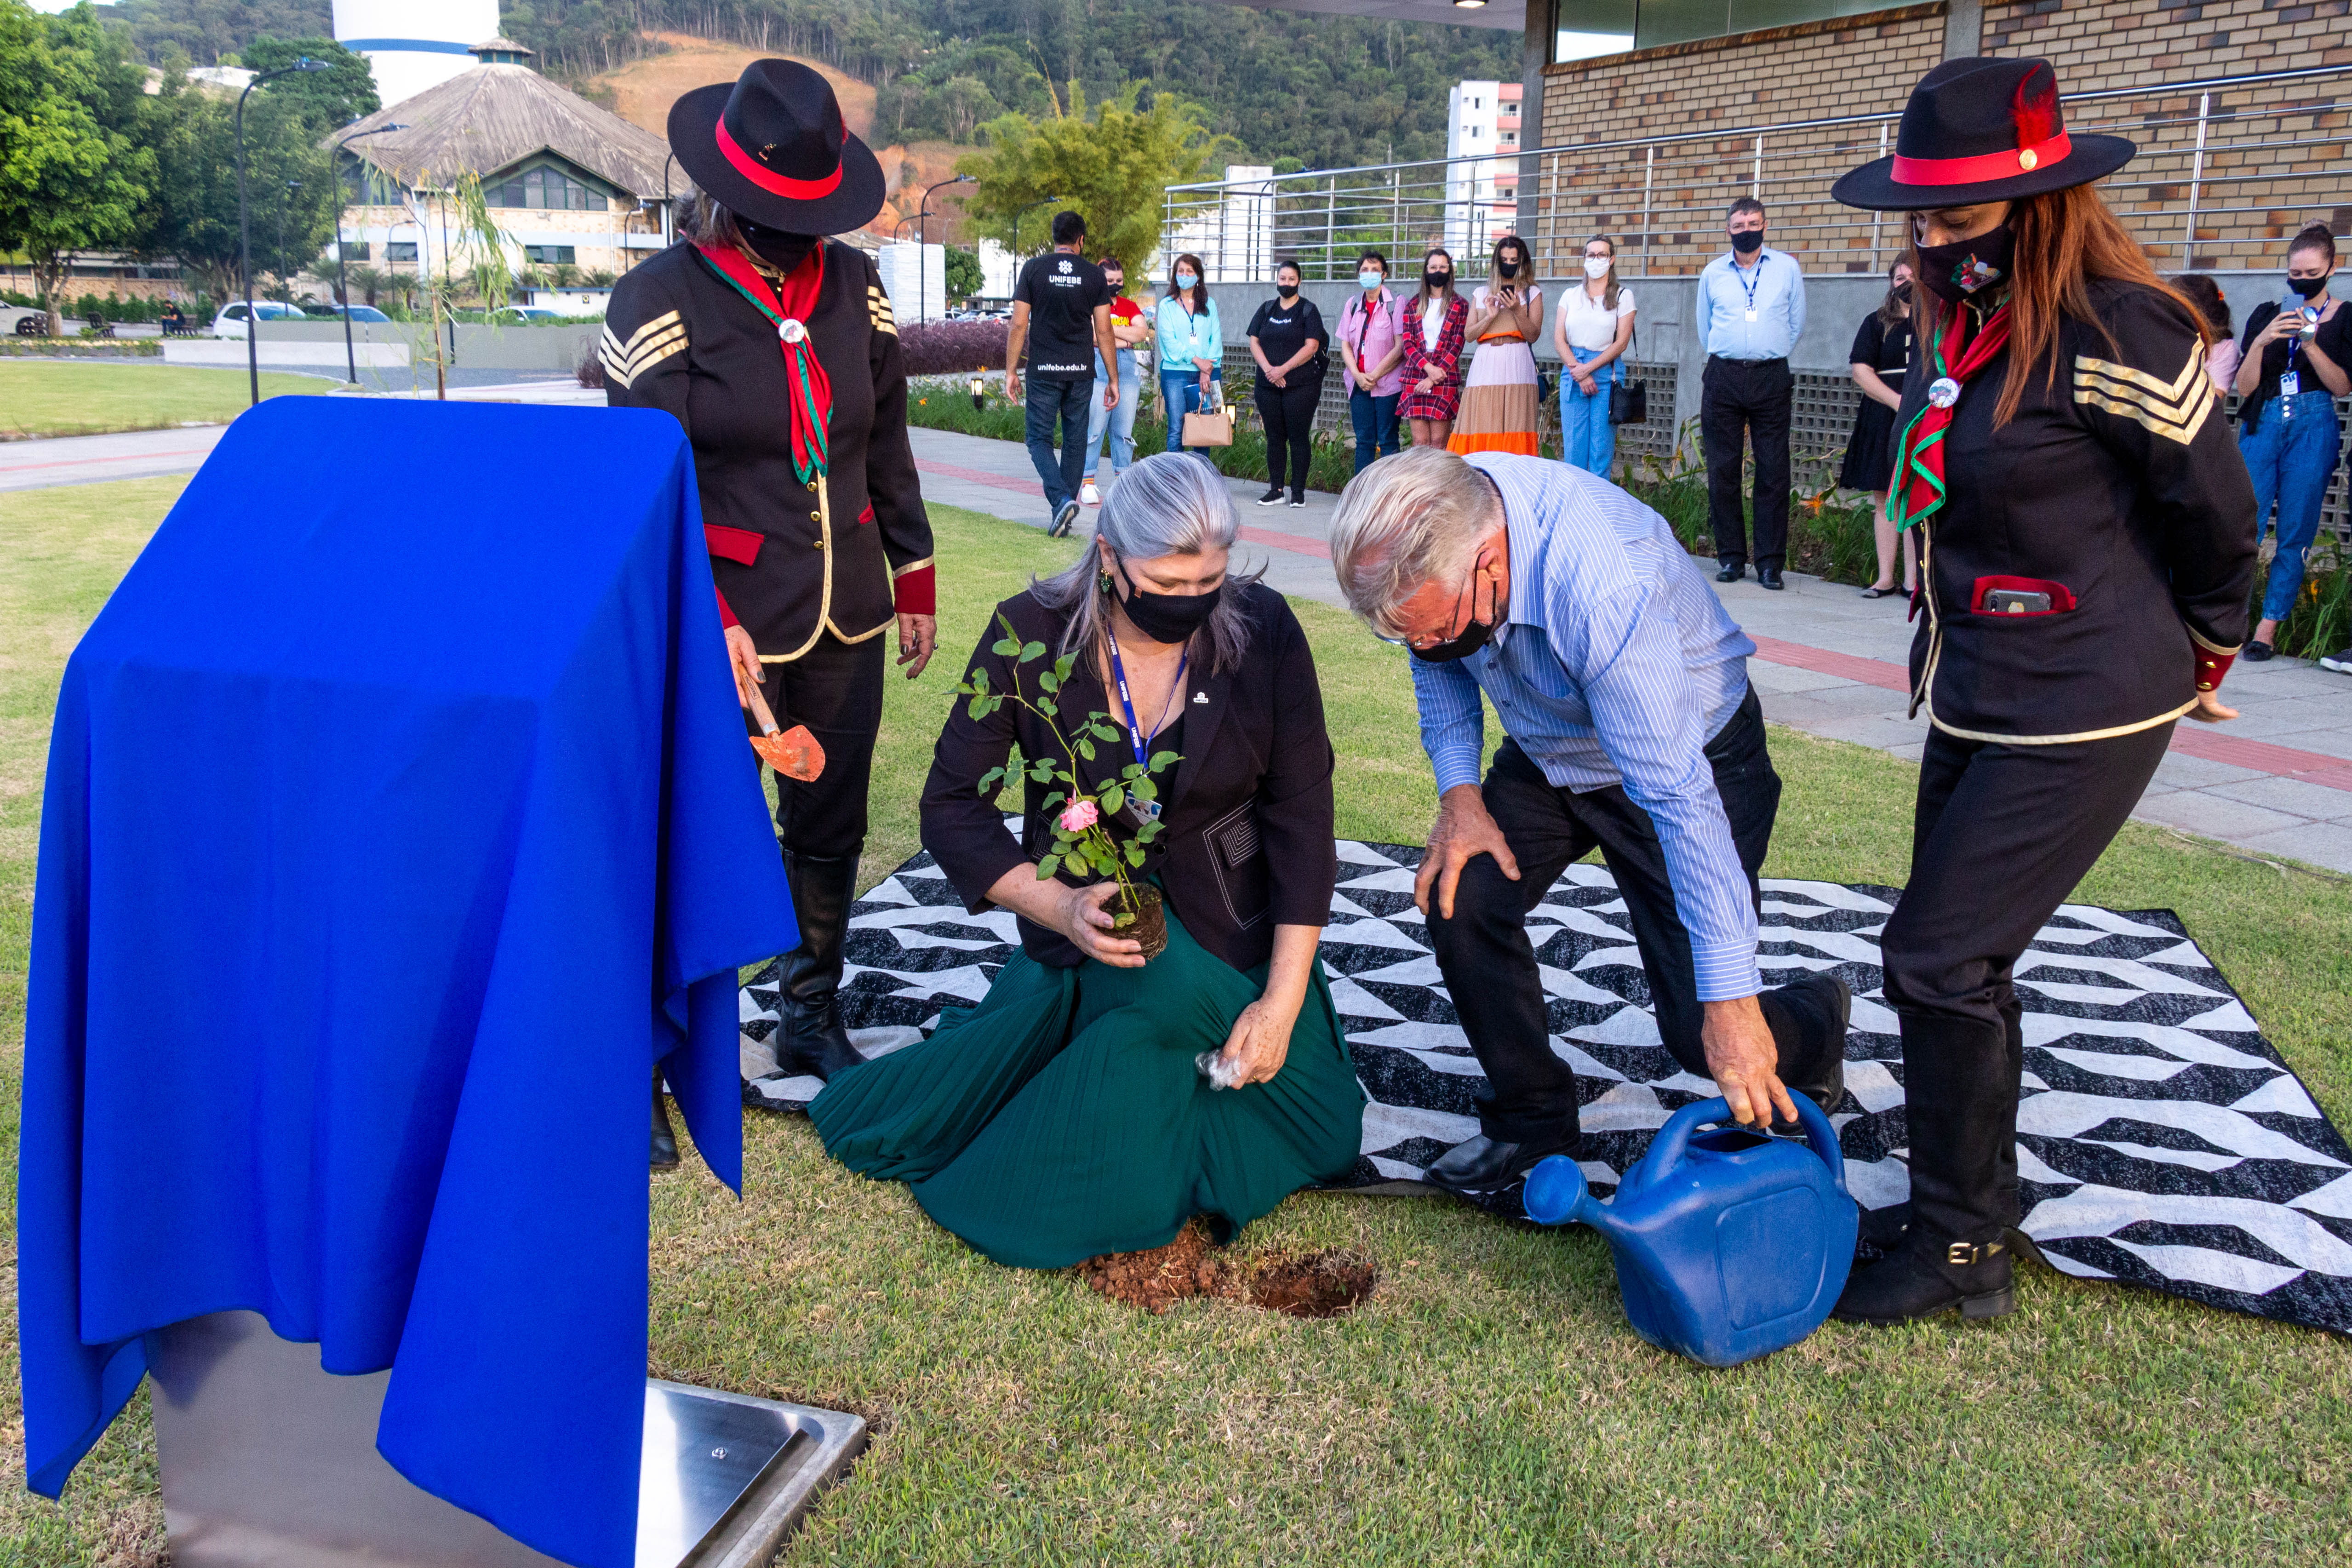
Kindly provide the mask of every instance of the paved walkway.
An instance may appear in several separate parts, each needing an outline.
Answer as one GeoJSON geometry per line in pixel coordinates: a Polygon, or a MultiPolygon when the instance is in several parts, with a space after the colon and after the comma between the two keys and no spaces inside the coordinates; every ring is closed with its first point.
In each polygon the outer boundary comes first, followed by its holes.
{"type": "MultiPolygon", "coordinates": [[[[2301,660],[2279,659],[2265,665],[2236,664],[2224,691],[2243,717],[2222,727],[2183,722],[2137,813],[2140,818],[2250,849],[2352,873],[2352,680],[2301,660]]],[[[1717,590],[1759,647],[1750,671],[1769,719],[1809,732],[1868,745],[1916,762],[1925,746],[1926,721],[1907,719],[1910,628],[1901,599],[1864,600],[1850,587],[1790,573],[1786,591],[1768,594],[1750,578],[1717,590]]],[[[1043,528],[1046,515],[1038,481],[1021,445],[919,428],[911,434],[927,498],[1043,528]]],[[[1339,605],[1325,542],[1337,498],[1311,491],[1306,509],[1255,507],[1258,481],[1228,480],[1243,516],[1243,539],[1267,565],[1266,582],[1286,593],[1339,605]]]]}

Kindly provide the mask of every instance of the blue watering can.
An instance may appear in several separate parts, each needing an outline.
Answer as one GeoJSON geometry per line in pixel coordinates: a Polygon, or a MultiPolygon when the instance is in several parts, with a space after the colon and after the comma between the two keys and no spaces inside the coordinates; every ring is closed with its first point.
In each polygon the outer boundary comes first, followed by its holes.
{"type": "Polygon", "coordinates": [[[1846,1190],[1842,1151],[1829,1119],[1805,1095],[1793,1097],[1811,1148],[1736,1125],[1723,1098],[1685,1106],[1669,1120],[1607,1205],[1593,1197],[1577,1163],[1563,1155],[1547,1158],[1529,1173],[1524,1191],[1525,1212],[1539,1225],[1581,1222],[1601,1232],[1612,1249],[1626,1316],[1642,1338],[1705,1364],[1726,1367],[1765,1355],[1806,1338],[1826,1319],[1847,1279],[1857,1238],[1858,1207],[1846,1190]]]}

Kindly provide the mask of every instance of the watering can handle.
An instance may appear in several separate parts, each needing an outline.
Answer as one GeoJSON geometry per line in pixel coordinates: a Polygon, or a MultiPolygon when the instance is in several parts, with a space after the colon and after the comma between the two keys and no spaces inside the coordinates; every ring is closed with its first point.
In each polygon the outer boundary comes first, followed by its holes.
{"type": "MultiPolygon", "coordinates": [[[[1698,1127],[1734,1121],[1727,1100],[1720,1098],[1693,1103],[1675,1112],[1662,1130],[1641,1163],[1662,1173],[1682,1160],[1690,1137],[1698,1127]]],[[[1827,1165],[1832,1181],[1842,1194],[1847,1194],[1843,1152],[1835,1130],[1825,1114],[1806,1094],[1791,1094],[1811,1148],[1827,1165]]]]}

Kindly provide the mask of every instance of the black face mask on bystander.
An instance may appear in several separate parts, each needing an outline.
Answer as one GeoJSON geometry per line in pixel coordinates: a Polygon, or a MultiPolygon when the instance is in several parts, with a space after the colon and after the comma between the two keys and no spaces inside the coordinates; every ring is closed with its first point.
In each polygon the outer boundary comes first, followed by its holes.
{"type": "Polygon", "coordinates": [[[793,234],[755,224],[738,217],[737,226],[747,246],[761,259],[783,273],[790,274],[807,258],[818,243],[817,237],[793,234]]]}
{"type": "MultiPolygon", "coordinates": [[[[1219,603],[1223,585],[1201,595],[1165,595],[1147,592],[1125,570],[1121,561],[1121,574],[1127,577],[1128,593],[1118,600],[1129,621],[1146,637],[1160,644],[1183,644],[1206,624],[1219,603]]],[[[1103,574],[1104,584],[1115,589],[1108,574],[1103,574]]]]}

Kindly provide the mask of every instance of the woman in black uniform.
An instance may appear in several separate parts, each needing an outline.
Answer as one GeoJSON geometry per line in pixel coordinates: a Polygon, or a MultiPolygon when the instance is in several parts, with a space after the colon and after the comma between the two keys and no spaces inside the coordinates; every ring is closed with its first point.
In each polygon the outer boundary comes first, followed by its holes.
{"type": "MultiPolygon", "coordinates": [[[[1890,268],[1888,291],[1881,305],[1860,323],[1850,352],[1850,373],[1864,394],[1839,475],[1840,487],[1871,493],[1877,565],[1873,584],[1861,591],[1861,596],[1874,600],[1887,595],[1895,587],[1897,532],[1885,505],[1894,462],[1895,411],[1899,406],[1915,341],[1910,320],[1914,280],[1908,258],[1898,258],[1890,268]]],[[[1913,590],[1914,564],[1907,542],[1904,544],[1903,591],[1907,597],[1913,590]]]]}
{"type": "Polygon", "coordinates": [[[1284,261],[1276,268],[1277,299],[1262,303],[1246,332],[1259,372],[1254,398],[1266,435],[1269,487],[1257,504],[1273,506],[1283,500],[1287,458],[1289,505],[1303,508],[1311,452],[1310,435],[1325,373],[1328,334],[1317,306],[1300,294],[1300,272],[1295,264],[1284,261]]]}
{"type": "Polygon", "coordinates": [[[866,826],[867,787],[883,702],[884,634],[896,626],[898,664],[919,675],[935,646],[933,545],[907,432],[906,377],[892,311],[875,265],[862,251],[822,237],[857,229],[880,209],[886,184],[875,155],[845,131],[832,89],[817,72],[794,61],[760,59],[735,82],[699,89],[677,100],[667,122],[674,155],[698,187],[683,204],[679,242],[625,275],[613,292],[600,350],[610,405],[659,407],[677,416],[691,438],[708,546],[739,688],[760,687],[783,725],[805,724],[824,751],[824,768],[813,781],[777,775],[777,820],[802,944],[784,957],[776,1057],[780,1074],[824,1076],[856,1060],[835,1012],[844,933],[866,826]]]}
{"type": "Polygon", "coordinates": [[[1918,346],[1897,417],[1896,521],[1919,534],[1925,611],[1912,652],[1913,702],[1932,722],[1921,765],[1911,879],[1881,937],[1885,997],[1900,1018],[1909,1140],[1910,1225],[1897,1250],[1851,1277],[1836,1315],[1889,1324],[1958,1308],[1972,1319],[2012,1310],[2011,1231],[2021,1223],[2014,1131],[2024,1055],[2012,965],[2120,828],[2158,766],[2178,719],[2231,720],[2217,690],[2244,634],[2255,550],[2253,496],[2205,365],[2203,326],[2192,305],[2163,284],[2088,184],[2129,161],[2132,142],[2065,132],[2052,68],[2042,60],[1964,58],[1940,64],[1913,91],[1894,155],[1848,174],[1833,193],[1845,205],[1911,214],[1918,346]]]}

